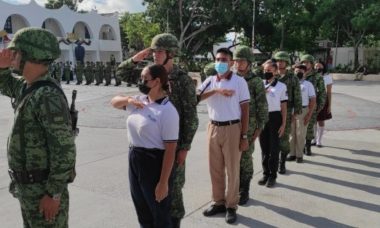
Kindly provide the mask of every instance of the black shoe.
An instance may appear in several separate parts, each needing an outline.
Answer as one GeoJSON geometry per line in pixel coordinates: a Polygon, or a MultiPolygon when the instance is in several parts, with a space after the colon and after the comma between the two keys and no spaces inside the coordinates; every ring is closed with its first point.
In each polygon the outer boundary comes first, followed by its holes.
{"type": "Polygon", "coordinates": [[[286,169],[285,162],[281,162],[279,168],[278,173],[281,174],[286,174],[286,169]]]}
{"type": "Polygon", "coordinates": [[[249,198],[249,192],[247,191],[241,191],[240,193],[240,197],[238,205],[244,205],[248,202],[249,198]]]}
{"type": "Polygon", "coordinates": [[[236,209],[232,208],[227,208],[227,211],[225,219],[227,223],[231,224],[235,222],[236,222],[237,218],[236,209]]]}
{"type": "Polygon", "coordinates": [[[307,156],[311,156],[312,154],[310,146],[308,147],[306,147],[306,154],[307,156]]]}
{"type": "Polygon", "coordinates": [[[316,146],[316,142],[313,142],[309,145],[313,146],[316,146]]]}
{"type": "Polygon", "coordinates": [[[300,158],[296,158],[296,162],[299,163],[303,163],[303,158],[301,156],[300,158]]]}
{"type": "Polygon", "coordinates": [[[173,228],[180,228],[181,218],[171,217],[172,227],[173,228]]]}
{"type": "Polygon", "coordinates": [[[268,177],[267,176],[263,176],[258,182],[259,185],[265,185],[267,183],[268,179],[268,177]]]}
{"type": "Polygon", "coordinates": [[[285,160],[290,161],[295,161],[296,160],[296,156],[290,156],[285,160]]]}
{"type": "Polygon", "coordinates": [[[321,148],[324,147],[320,144],[316,145],[318,148],[321,148]]]}
{"type": "Polygon", "coordinates": [[[226,208],[225,205],[218,205],[214,204],[210,206],[210,207],[203,211],[203,215],[209,217],[207,216],[212,216],[217,214],[220,213],[224,213],[226,212],[226,208]]]}
{"type": "Polygon", "coordinates": [[[266,187],[271,188],[276,184],[276,179],[272,177],[270,177],[267,182],[266,187]]]}

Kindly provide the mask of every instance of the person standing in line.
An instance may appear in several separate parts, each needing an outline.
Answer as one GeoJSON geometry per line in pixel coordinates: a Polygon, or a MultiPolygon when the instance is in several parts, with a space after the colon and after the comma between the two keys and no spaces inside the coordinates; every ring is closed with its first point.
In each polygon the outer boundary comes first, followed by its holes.
{"type": "Polygon", "coordinates": [[[139,84],[139,90],[143,95],[131,96],[133,97],[118,95],[111,100],[111,104],[118,109],[124,109],[129,112],[127,123],[128,136],[130,144],[129,159],[129,178],[132,198],[136,211],[139,223],[142,228],[172,228],[170,211],[172,188],[172,170],[175,158],[175,152],[177,145],[179,129],[179,118],[178,113],[166,94],[165,90],[168,82],[168,75],[166,69],[161,65],[155,64],[144,68],[141,74],[141,81],[139,84]]]}
{"type": "Polygon", "coordinates": [[[326,65],[325,65],[321,62],[317,63],[316,62],[315,68],[317,72],[321,73],[324,81],[326,91],[326,95],[327,95],[325,104],[322,110],[318,113],[317,120],[318,122],[315,140],[317,148],[318,147],[322,147],[322,138],[324,131],[325,125],[325,121],[330,119],[332,118],[331,109],[332,90],[333,80],[332,76],[327,72],[326,65]]]}
{"type": "Polygon", "coordinates": [[[237,219],[236,211],[239,200],[239,188],[241,151],[246,151],[248,148],[248,138],[249,106],[250,96],[247,83],[243,78],[233,73],[230,69],[233,64],[232,58],[233,58],[232,52],[226,48],[217,49],[215,67],[217,75],[211,76],[206,79],[198,89],[199,92],[204,92],[200,96],[200,100],[206,100],[210,122],[208,126],[208,139],[209,167],[212,184],[212,198],[214,202],[210,207],[203,211],[203,216],[212,216],[219,213],[226,213],[225,217],[226,223],[234,223],[237,219]],[[226,184],[226,176],[225,172],[227,172],[227,187],[226,184]]]}
{"type": "Polygon", "coordinates": [[[288,70],[287,68],[291,63],[290,57],[288,53],[284,51],[279,51],[273,56],[276,61],[278,69],[277,74],[278,80],[283,83],[287,86],[288,97],[287,108],[287,115],[285,131],[284,135],[280,139],[280,155],[279,174],[286,174],[286,159],[290,151],[290,147],[289,138],[292,119],[297,115],[302,113],[302,101],[299,81],[290,69],[288,70]]]}
{"type": "Polygon", "coordinates": [[[121,78],[125,77],[125,73],[130,71],[138,67],[139,63],[153,54],[154,63],[163,65],[169,74],[168,79],[168,87],[167,92],[171,101],[178,111],[180,118],[180,122],[179,137],[176,152],[175,173],[175,177],[173,186],[171,212],[173,228],[180,227],[181,221],[185,214],[182,190],[185,183],[185,177],[186,159],[188,152],[191,148],[191,144],[196,131],[198,127],[198,119],[196,106],[197,100],[195,86],[190,76],[177,65],[173,63],[173,59],[179,50],[178,41],[174,35],[167,33],[163,33],[155,36],[152,40],[150,47],[139,52],[131,58],[123,62],[118,66],[117,73],[117,77],[121,78]]]}
{"type": "Polygon", "coordinates": [[[61,51],[56,37],[46,29],[28,27],[17,31],[7,49],[0,50],[0,93],[15,99],[14,105],[15,113],[14,123],[8,139],[7,152],[9,169],[8,171],[12,181],[9,190],[20,202],[22,216],[24,227],[57,227],[61,228],[68,227],[69,207],[69,200],[68,183],[74,180],[76,152],[75,144],[68,104],[64,94],[57,82],[48,75],[48,65],[60,56],[61,51]],[[20,72],[22,77],[13,77],[11,68],[20,72]]]}
{"type": "Polygon", "coordinates": [[[249,146],[248,150],[242,152],[240,164],[240,180],[239,195],[240,193],[239,205],[245,205],[249,199],[249,195],[250,183],[254,173],[253,160],[252,156],[254,151],[254,146],[256,138],[258,138],[268,120],[268,106],[265,94],[265,91],[262,79],[254,74],[251,69],[254,58],[253,54],[250,48],[242,45],[237,47],[233,53],[234,64],[237,70],[237,74],[245,79],[248,85],[251,99],[250,98],[249,111],[249,126],[247,134],[248,138],[249,146]]]}
{"type": "Polygon", "coordinates": [[[294,116],[294,118],[291,123],[290,148],[290,153],[287,159],[288,161],[292,161],[296,160],[297,163],[303,163],[303,152],[305,145],[305,138],[308,125],[314,111],[315,106],[316,102],[316,98],[315,91],[313,85],[309,81],[305,80],[304,74],[306,70],[306,66],[298,64],[295,67],[294,73],[300,81],[300,85],[302,97],[302,114],[294,116]]]}
{"type": "Polygon", "coordinates": [[[279,81],[275,76],[278,69],[275,60],[268,60],[263,64],[264,80],[264,84],[266,92],[266,98],[268,103],[269,119],[260,135],[260,144],[262,152],[262,157],[263,177],[258,182],[259,185],[265,185],[270,188],[276,184],[278,166],[279,164],[279,147],[280,139],[284,134],[286,125],[287,111],[287,102],[288,98],[286,85],[279,81]]]}
{"type": "Polygon", "coordinates": [[[325,87],[324,82],[322,77],[319,73],[314,70],[314,56],[307,54],[301,56],[300,61],[303,65],[305,65],[307,69],[305,73],[305,79],[312,83],[316,93],[316,100],[317,98],[316,108],[309,122],[308,129],[306,135],[306,140],[304,153],[308,156],[312,155],[311,147],[312,141],[314,138],[314,125],[315,125],[318,113],[322,110],[325,104],[326,96],[325,87]]]}

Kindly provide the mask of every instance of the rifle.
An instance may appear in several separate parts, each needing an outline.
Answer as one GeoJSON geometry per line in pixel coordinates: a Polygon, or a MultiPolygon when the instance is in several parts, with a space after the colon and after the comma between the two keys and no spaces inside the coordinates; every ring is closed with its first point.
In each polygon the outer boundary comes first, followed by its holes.
{"type": "Polygon", "coordinates": [[[72,93],[72,100],[70,108],[70,114],[72,122],[72,129],[76,137],[79,133],[79,128],[77,128],[78,114],[78,112],[75,107],[75,103],[77,92],[77,90],[73,90],[72,93]]]}

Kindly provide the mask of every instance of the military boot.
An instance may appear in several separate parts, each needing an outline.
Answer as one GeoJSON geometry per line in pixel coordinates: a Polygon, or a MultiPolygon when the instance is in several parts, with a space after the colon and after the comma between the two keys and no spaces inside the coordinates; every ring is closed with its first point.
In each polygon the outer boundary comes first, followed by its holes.
{"type": "Polygon", "coordinates": [[[285,153],[281,152],[280,157],[281,155],[280,160],[280,161],[278,173],[281,174],[285,174],[286,172],[286,165],[285,167],[286,159],[287,155],[285,153]]]}
{"type": "Polygon", "coordinates": [[[241,187],[240,185],[240,193],[239,191],[240,196],[239,203],[237,204],[241,205],[245,205],[248,202],[249,198],[249,193],[250,181],[246,182],[240,183],[241,187]]]}
{"type": "Polygon", "coordinates": [[[171,217],[172,227],[173,228],[180,228],[181,218],[173,217],[171,217]]]}
{"type": "Polygon", "coordinates": [[[306,140],[305,149],[305,153],[307,156],[311,156],[312,155],[311,148],[311,140],[306,140]]]}

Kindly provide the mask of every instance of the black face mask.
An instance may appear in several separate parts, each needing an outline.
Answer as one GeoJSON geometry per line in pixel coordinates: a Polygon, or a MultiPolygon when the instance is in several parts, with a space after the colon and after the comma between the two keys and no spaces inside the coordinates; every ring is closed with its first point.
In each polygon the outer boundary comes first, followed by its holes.
{"type": "Polygon", "coordinates": [[[151,89],[151,88],[146,85],[147,84],[142,81],[139,81],[138,83],[138,87],[140,92],[146,95],[149,94],[149,93],[151,89]]]}
{"type": "Polygon", "coordinates": [[[303,73],[302,72],[298,72],[297,75],[297,76],[300,80],[303,79],[303,73]]]}
{"type": "Polygon", "coordinates": [[[264,78],[267,80],[271,79],[273,77],[273,73],[269,72],[265,72],[264,74],[264,78]]]}

